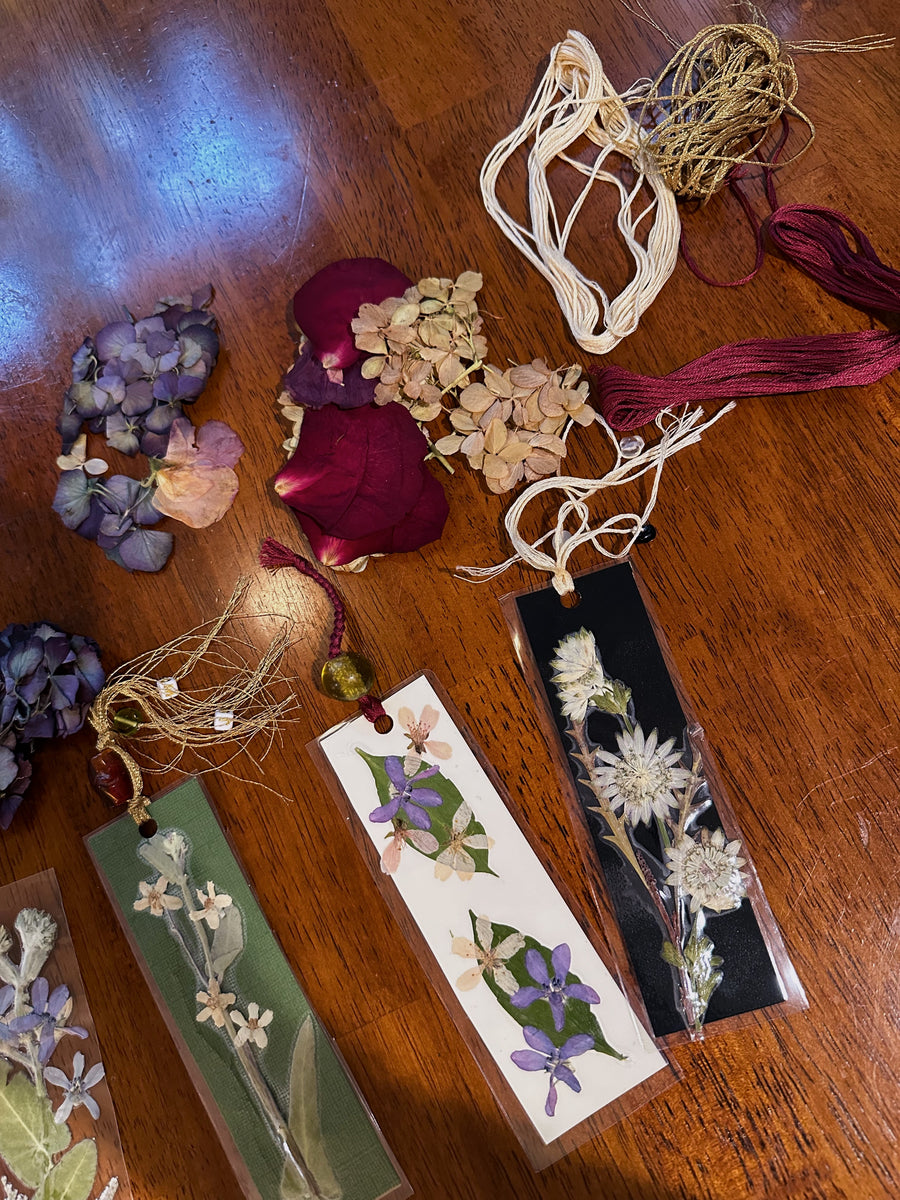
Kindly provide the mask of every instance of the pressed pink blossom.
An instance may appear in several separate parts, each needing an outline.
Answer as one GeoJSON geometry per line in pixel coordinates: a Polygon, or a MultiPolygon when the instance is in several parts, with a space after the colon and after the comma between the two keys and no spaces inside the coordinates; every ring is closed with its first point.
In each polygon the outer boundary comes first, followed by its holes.
{"type": "Polygon", "coordinates": [[[421,755],[426,753],[444,761],[452,756],[452,748],[446,743],[429,739],[432,731],[438,722],[440,713],[432,706],[425,705],[417,721],[412,710],[404,706],[399,709],[398,720],[405,730],[409,739],[410,749],[421,755]]]}
{"type": "Polygon", "coordinates": [[[381,868],[384,873],[391,874],[395,873],[399,867],[403,848],[408,841],[423,854],[429,855],[438,849],[439,844],[435,836],[428,831],[404,826],[400,824],[393,831],[388,838],[388,844],[383,851],[381,861],[381,868]]]}
{"type": "Polygon", "coordinates": [[[212,420],[195,429],[187,419],[179,418],[173,422],[162,468],[155,475],[157,487],[152,501],[159,511],[194,528],[203,528],[221,519],[229,509],[238,491],[238,479],[233,468],[243,453],[244,446],[237,434],[226,423],[212,420]]]}

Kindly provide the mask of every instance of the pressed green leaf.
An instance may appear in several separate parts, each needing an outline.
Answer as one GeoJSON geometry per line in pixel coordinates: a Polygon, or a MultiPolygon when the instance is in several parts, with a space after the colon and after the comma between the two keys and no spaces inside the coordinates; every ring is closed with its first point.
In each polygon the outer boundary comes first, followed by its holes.
{"type": "MultiPolygon", "coordinates": [[[[439,843],[438,849],[430,853],[419,850],[412,842],[407,847],[435,861],[451,839],[453,817],[464,802],[464,798],[452,781],[441,773],[428,778],[424,785],[438,793],[444,801],[440,806],[426,809],[431,821],[430,831],[439,843]]],[[[384,766],[387,756],[376,756],[359,749],[357,751],[366,762],[375,780],[379,804],[385,805],[390,797],[390,781],[384,766]]],[[[466,851],[475,862],[475,872],[496,875],[489,865],[489,850],[467,847],[466,851]]],[[[486,830],[473,815],[468,827],[468,834],[485,834],[486,830]]],[[[385,833],[390,834],[393,826],[385,825],[385,833]]],[[[423,760],[420,770],[432,765],[423,760]]]]}
{"type": "Polygon", "coordinates": [[[37,1187],[47,1173],[54,1155],[67,1147],[72,1137],[67,1126],[54,1124],[51,1104],[47,1096],[39,1097],[29,1078],[20,1072],[5,1080],[0,1090],[0,1157],[23,1184],[31,1189],[37,1187]]]}
{"type": "MultiPolygon", "coordinates": [[[[582,1000],[565,999],[565,1024],[560,1032],[555,1029],[549,1003],[543,999],[536,1000],[526,1008],[520,1009],[512,1005],[511,998],[494,980],[490,972],[485,971],[482,978],[506,1012],[521,1026],[534,1026],[549,1036],[554,1045],[561,1046],[570,1037],[576,1034],[587,1034],[594,1038],[594,1049],[618,1059],[626,1058],[609,1044],[604,1035],[591,1005],[582,1000]]],[[[505,965],[521,987],[535,985],[525,963],[526,952],[534,948],[542,954],[549,969],[551,950],[524,933],[525,945],[506,961],[505,965]]],[[[512,927],[492,922],[494,947],[511,934],[521,932],[512,927]]],[[[470,911],[473,936],[477,942],[475,913],[470,911]]],[[[570,970],[567,979],[574,983],[584,982],[570,970]]]]}
{"type": "MultiPolygon", "coordinates": [[[[327,1158],[319,1119],[314,1024],[312,1017],[307,1017],[298,1033],[293,1052],[290,1079],[289,1127],[324,1200],[341,1200],[342,1190],[327,1158]]],[[[286,1161],[282,1177],[280,1200],[309,1200],[310,1194],[292,1165],[286,1161]]]]}
{"type": "Polygon", "coordinates": [[[91,1139],[84,1139],[73,1146],[53,1167],[32,1200],[88,1200],[94,1185],[97,1170],[98,1154],[96,1143],[91,1139]]]}
{"type": "Polygon", "coordinates": [[[213,935],[211,950],[211,955],[213,970],[219,978],[243,951],[244,945],[243,925],[240,910],[234,904],[220,913],[218,926],[213,935]]]}
{"type": "Polygon", "coordinates": [[[141,843],[137,851],[139,856],[170,883],[178,885],[182,878],[172,857],[165,850],[162,843],[162,836],[158,834],[152,838],[141,843]]]}
{"type": "Polygon", "coordinates": [[[661,949],[661,957],[670,965],[680,970],[684,965],[684,960],[679,950],[675,947],[671,941],[667,940],[663,942],[661,949]]]}

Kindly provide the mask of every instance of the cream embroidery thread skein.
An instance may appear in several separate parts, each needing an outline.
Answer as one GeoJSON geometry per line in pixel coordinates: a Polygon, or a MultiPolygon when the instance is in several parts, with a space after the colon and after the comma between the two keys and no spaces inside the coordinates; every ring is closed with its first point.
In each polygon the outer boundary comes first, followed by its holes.
{"type": "Polygon", "coordinates": [[[594,47],[583,34],[572,31],[553,49],[547,71],[520,126],[493,148],[482,166],[480,181],[484,206],[509,239],[551,284],[577,344],[588,353],[606,354],[637,328],[638,322],[674,270],[678,252],[680,223],[674,194],[646,152],[646,135],[632,118],[627,107],[640,102],[645,85],[637,85],[621,96],[609,81],[594,47]],[[617,222],[635,266],[634,276],[619,295],[610,300],[601,285],[581,272],[565,255],[573,226],[594,183],[599,180],[617,187],[621,206],[617,222]],[[530,229],[516,222],[503,208],[496,196],[497,180],[508,161],[533,135],[534,141],[528,156],[530,229]],[[546,170],[557,157],[588,178],[562,224],[549,188],[546,170]],[[616,174],[602,168],[612,154],[621,154],[633,164],[637,177],[629,189],[616,174]],[[591,166],[569,157],[566,151],[583,135],[600,148],[591,166]],[[645,181],[656,198],[638,213],[634,211],[645,181]],[[655,218],[644,242],[639,235],[639,227],[655,207],[655,218]]]}

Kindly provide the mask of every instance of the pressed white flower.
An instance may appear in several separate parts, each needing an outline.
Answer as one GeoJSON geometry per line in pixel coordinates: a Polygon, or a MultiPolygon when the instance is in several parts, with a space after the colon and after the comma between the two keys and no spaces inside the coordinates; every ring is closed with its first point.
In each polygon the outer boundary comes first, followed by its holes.
{"type": "Polygon", "coordinates": [[[209,980],[207,992],[198,992],[195,999],[203,1006],[196,1016],[197,1022],[203,1022],[210,1018],[218,1029],[223,1027],[227,1010],[233,1005],[236,998],[234,993],[221,993],[219,983],[215,980],[209,980]]]}
{"type": "Polygon", "coordinates": [[[14,925],[22,947],[18,972],[22,981],[27,985],[33,982],[38,976],[55,944],[57,933],[57,924],[48,913],[32,908],[21,909],[15,919],[14,925]]]}
{"type": "Polygon", "coordinates": [[[678,766],[680,754],[674,747],[674,738],[657,745],[657,731],[653,730],[647,738],[638,724],[632,733],[623,731],[617,735],[619,754],[599,749],[595,757],[597,763],[592,779],[616,811],[624,806],[625,818],[633,825],[650,822],[654,816],[665,817],[669,809],[679,804],[674,792],[687,786],[692,777],[690,770],[678,766]]]}
{"type": "Polygon", "coordinates": [[[611,698],[613,693],[612,681],[605,676],[596,648],[594,634],[583,628],[561,640],[555,648],[555,655],[550,664],[554,673],[551,680],[556,687],[564,716],[576,722],[584,721],[591,699],[596,696],[611,698]]]}
{"type": "Polygon", "coordinates": [[[183,903],[180,898],[168,892],[168,882],[162,876],[153,884],[146,881],[139,881],[138,885],[141,896],[133,905],[134,911],[141,911],[148,910],[153,916],[163,916],[166,910],[173,911],[183,908],[183,903]]]}
{"type": "Polygon", "coordinates": [[[75,1053],[72,1064],[73,1076],[71,1080],[57,1067],[46,1067],[43,1073],[45,1081],[64,1091],[64,1097],[59,1107],[54,1114],[54,1122],[59,1125],[65,1122],[75,1107],[85,1106],[95,1121],[100,1117],[100,1109],[98,1103],[89,1093],[104,1077],[105,1071],[102,1063],[97,1063],[85,1072],[85,1057],[80,1051],[75,1053]]]}
{"type": "Polygon", "coordinates": [[[190,919],[196,922],[205,921],[213,931],[219,927],[221,913],[232,905],[232,898],[225,894],[216,894],[214,882],[208,881],[206,894],[201,890],[196,890],[201,909],[190,912],[190,919]]]}
{"type": "Polygon", "coordinates": [[[454,815],[451,826],[451,835],[448,843],[437,857],[434,874],[439,880],[447,881],[455,871],[461,880],[466,882],[472,879],[476,869],[476,863],[465,847],[480,849],[488,849],[490,844],[487,835],[483,833],[466,834],[473,819],[473,813],[467,802],[463,801],[454,815]]]}
{"type": "Polygon", "coordinates": [[[267,1044],[267,1035],[264,1028],[271,1023],[274,1014],[272,1010],[267,1010],[260,1015],[259,1005],[251,1002],[248,1006],[246,1019],[240,1011],[231,1012],[231,1019],[238,1028],[235,1041],[237,1046],[241,1046],[248,1041],[252,1042],[263,1050],[267,1044]]]}
{"type": "Polygon", "coordinates": [[[477,943],[462,937],[454,937],[451,946],[452,953],[463,957],[476,959],[478,964],[465,971],[458,979],[456,985],[459,990],[471,990],[477,985],[484,972],[489,972],[499,987],[510,996],[519,990],[519,984],[504,963],[525,946],[525,938],[518,930],[504,938],[497,946],[493,946],[493,928],[487,917],[481,916],[476,919],[476,933],[477,943]]]}
{"type": "Polygon", "coordinates": [[[702,829],[699,842],[684,833],[674,847],[667,848],[668,865],[671,871],[667,884],[681,887],[691,898],[690,911],[695,914],[701,906],[717,912],[729,911],[739,906],[746,893],[746,875],[739,870],[747,861],[738,856],[742,845],[739,840],[726,841],[724,832],[720,827],[711,834],[706,829],[702,829]]]}

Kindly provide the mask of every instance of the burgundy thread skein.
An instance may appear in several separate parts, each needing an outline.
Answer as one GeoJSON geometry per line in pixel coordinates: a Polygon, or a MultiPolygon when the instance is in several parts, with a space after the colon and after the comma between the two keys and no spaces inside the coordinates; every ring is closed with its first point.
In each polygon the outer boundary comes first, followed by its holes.
{"type": "MultiPolygon", "coordinates": [[[[867,329],[859,332],[778,339],[754,339],[722,346],[661,378],[639,375],[616,366],[591,370],[598,386],[600,411],[613,430],[623,431],[642,427],[666,408],[690,402],[806,392],[825,388],[871,384],[900,368],[900,334],[867,329]]],[[[795,204],[778,207],[767,223],[769,235],[785,256],[836,297],[864,310],[890,314],[900,313],[900,273],[881,261],[865,234],[843,214],[821,206],[795,204]]]]}

